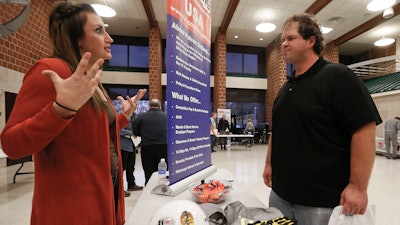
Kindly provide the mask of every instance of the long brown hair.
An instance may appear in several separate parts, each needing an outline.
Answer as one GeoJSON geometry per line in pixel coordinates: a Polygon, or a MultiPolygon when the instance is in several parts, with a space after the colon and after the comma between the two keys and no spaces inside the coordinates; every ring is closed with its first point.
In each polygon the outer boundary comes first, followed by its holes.
{"type": "MultiPolygon", "coordinates": [[[[53,46],[53,50],[52,57],[61,58],[68,64],[72,71],[75,71],[81,59],[81,55],[78,40],[84,36],[84,31],[83,27],[87,20],[87,13],[92,13],[96,14],[96,12],[89,4],[83,3],[75,3],[63,1],[55,3],[49,17],[49,36],[53,46]]],[[[89,101],[98,112],[101,109],[107,109],[107,106],[96,91],[93,96],[89,101]]],[[[99,83],[99,87],[102,91],[106,98],[110,99],[101,83],[99,83]]]]}

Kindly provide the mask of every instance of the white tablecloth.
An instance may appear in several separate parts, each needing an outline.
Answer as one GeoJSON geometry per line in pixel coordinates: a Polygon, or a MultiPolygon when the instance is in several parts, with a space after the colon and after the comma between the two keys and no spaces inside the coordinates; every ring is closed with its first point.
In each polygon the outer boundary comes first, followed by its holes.
{"type": "MultiPolygon", "coordinates": [[[[174,197],[154,194],[151,193],[152,188],[156,186],[158,181],[157,173],[154,173],[146,186],[143,191],[134,208],[128,218],[125,225],[147,225],[158,208],[171,201],[179,199],[189,200],[193,200],[188,190],[186,190],[179,194],[174,197]]],[[[240,182],[236,180],[234,176],[230,172],[225,169],[218,169],[217,171],[206,179],[233,180],[233,187],[227,200],[218,204],[223,208],[230,203],[236,201],[241,201],[245,206],[250,207],[260,207],[267,208],[263,203],[240,182]]]]}
{"type": "Polygon", "coordinates": [[[0,147],[0,159],[3,158],[7,158],[8,156],[4,153],[2,149],[0,147]]]}

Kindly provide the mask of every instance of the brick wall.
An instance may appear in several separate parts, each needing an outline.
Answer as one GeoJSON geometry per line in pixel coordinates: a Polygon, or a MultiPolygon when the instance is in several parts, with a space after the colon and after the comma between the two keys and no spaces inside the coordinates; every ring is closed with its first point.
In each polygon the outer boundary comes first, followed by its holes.
{"type": "Polygon", "coordinates": [[[162,65],[162,44],[161,40],[162,40],[160,31],[158,26],[150,29],[149,34],[149,99],[157,99],[162,101],[162,85],[161,81],[162,65]]]}
{"type": "MultiPolygon", "coordinates": [[[[382,47],[375,47],[369,50],[357,55],[353,57],[353,62],[360,62],[373,59],[380,58],[388,56],[396,55],[396,43],[395,43],[388,46],[382,47]]],[[[384,62],[375,65],[375,66],[380,68],[384,68],[381,72],[377,72],[372,75],[373,76],[368,76],[367,79],[368,79],[385,75],[396,72],[396,63],[395,59],[390,61],[384,62]]]]}
{"type": "Polygon", "coordinates": [[[322,53],[321,54],[325,60],[336,63],[339,63],[339,47],[335,45],[331,42],[326,45],[322,53]]]}
{"type": "Polygon", "coordinates": [[[280,49],[281,42],[281,38],[279,35],[271,44],[267,46],[266,51],[266,71],[268,82],[267,81],[266,104],[266,122],[271,124],[272,118],[272,109],[273,103],[278,92],[281,87],[286,80],[286,63],[281,54],[280,49]]]}
{"type": "Polygon", "coordinates": [[[215,112],[219,108],[226,108],[226,35],[222,34],[218,31],[214,44],[214,53],[213,57],[214,63],[214,89],[213,106],[215,112]]]}
{"type": "Polygon", "coordinates": [[[357,55],[353,57],[354,61],[355,62],[359,62],[368,60],[376,58],[386,57],[387,56],[396,55],[396,47],[395,43],[391,44],[391,45],[383,47],[375,47],[369,50],[357,55]]]}
{"type": "MultiPolygon", "coordinates": [[[[23,73],[24,73],[39,59],[47,56],[51,54],[51,45],[49,41],[47,28],[48,26],[48,17],[52,4],[55,0],[32,0],[30,7],[30,14],[27,21],[19,30],[12,34],[2,38],[0,38],[0,66],[23,73]]],[[[17,16],[24,6],[18,4],[4,3],[0,3],[1,21],[2,24],[6,23],[17,16]]]]}

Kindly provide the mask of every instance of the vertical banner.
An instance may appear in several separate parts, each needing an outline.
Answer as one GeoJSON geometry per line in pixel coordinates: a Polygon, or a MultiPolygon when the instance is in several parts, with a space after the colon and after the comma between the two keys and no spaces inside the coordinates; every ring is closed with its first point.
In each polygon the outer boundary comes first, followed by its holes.
{"type": "Polygon", "coordinates": [[[211,0],[167,0],[167,34],[166,38],[167,42],[165,59],[167,68],[167,101],[168,123],[168,157],[169,179],[171,185],[211,165],[210,115],[210,69],[211,63],[210,59],[211,37],[211,0]]]}

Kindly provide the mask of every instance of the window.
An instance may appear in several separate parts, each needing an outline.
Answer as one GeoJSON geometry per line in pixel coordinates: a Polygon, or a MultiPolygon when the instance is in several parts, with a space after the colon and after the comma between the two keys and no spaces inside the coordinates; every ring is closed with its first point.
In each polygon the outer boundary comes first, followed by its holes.
{"type": "Polygon", "coordinates": [[[258,55],[256,54],[240,53],[231,52],[227,52],[226,63],[226,72],[228,73],[245,74],[258,74],[259,67],[258,64],[258,55]]]}
{"type": "Polygon", "coordinates": [[[112,58],[104,64],[105,70],[131,71],[139,71],[143,72],[148,71],[149,65],[149,47],[147,43],[140,39],[136,40],[133,42],[125,38],[117,37],[114,39],[118,40],[116,44],[111,44],[112,58]]]}
{"type": "Polygon", "coordinates": [[[129,67],[144,68],[149,68],[149,47],[147,46],[129,46],[129,67]]]}
{"type": "Polygon", "coordinates": [[[258,74],[258,56],[255,54],[243,54],[243,73],[248,74],[258,74]]]}
{"type": "MultiPolygon", "coordinates": [[[[115,101],[117,98],[117,96],[121,96],[125,98],[126,95],[133,96],[136,94],[139,89],[143,89],[144,88],[148,89],[150,88],[146,85],[132,85],[112,84],[103,84],[104,87],[112,101],[115,101]]],[[[145,112],[149,109],[149,92],[146,92],[142,99],[138,101],[137,106],[135,113],[138,114],[145,112]]],[[[164,85],[162,88],[162,92],[163,100],[162,98],[163,106],[162,110],[166,112],[167,107],[166,96],[166,88],[164,85]]]]}
{"type": "Polygon", "coordinates": [[[227,52],[226,63],[226,72],[229,73],[243,73],[242,64],[242,53],[237,53],[227,52]]]}
{"type": "Polygon", "coordinates": [[[111,47],[112,57],[109,62],[109,66],[126,67],[128,66],[128,47],[129,46],[125,45],[112,44],[111,47]]]}
{"type": "Polygon", "coordinates": [[[266,91],[264,90],[233,89],[231,88],[226,90],[226,108],[231,109],[232,117],[234,120],[232,121],[235,133],[242,133],[242,130],[245,128],[248,118],[252,118],[253,122],[257,129],[263,130],[266,122],[265,118],[266,112],[266,91]]]}

